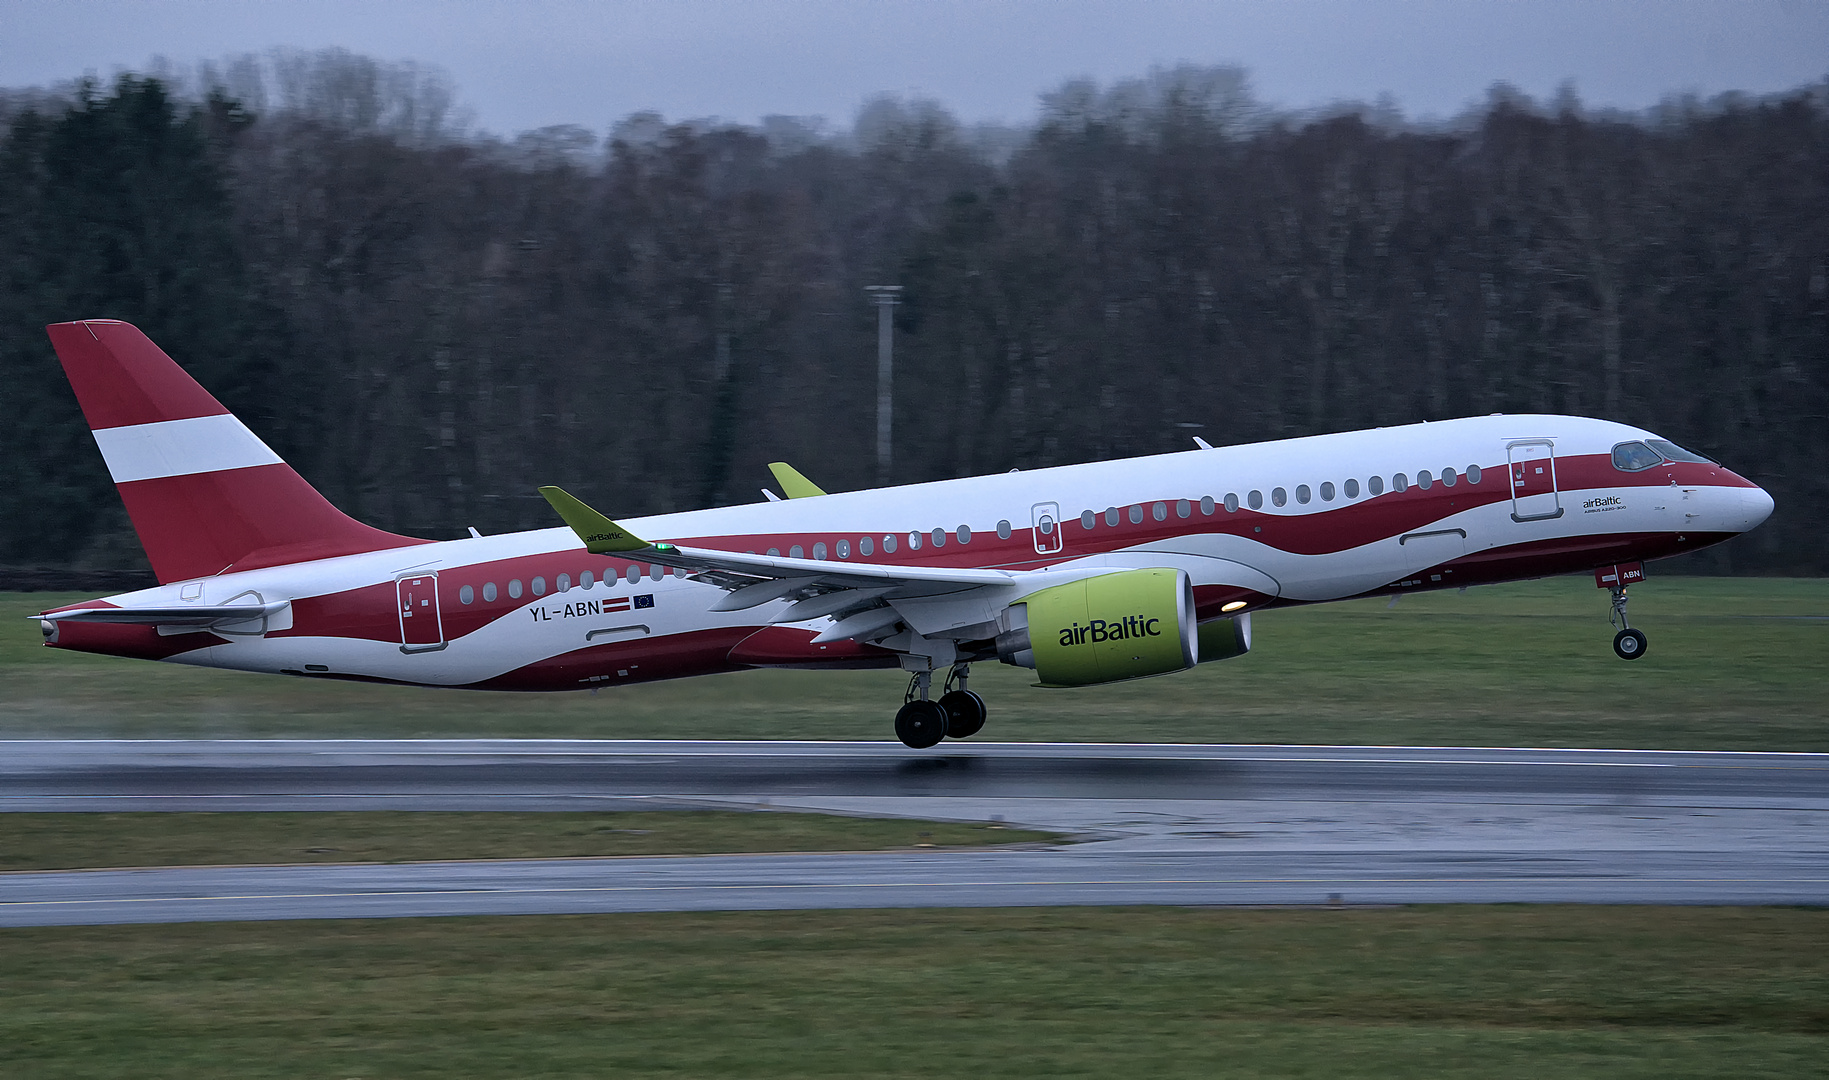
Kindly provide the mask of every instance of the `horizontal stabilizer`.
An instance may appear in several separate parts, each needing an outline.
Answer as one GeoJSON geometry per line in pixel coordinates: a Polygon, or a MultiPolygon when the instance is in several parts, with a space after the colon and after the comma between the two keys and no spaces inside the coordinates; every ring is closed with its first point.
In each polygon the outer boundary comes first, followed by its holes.
{"type": "Polygon", "coordinates": [[[225,622],[240,622],[269,617],[288,607],[287,600],[260,604],[203,605],[191,604],[165,607],[109,608],[80,608],[58,611],[29,617],[40,621],[131,625],[190,626],[206,627],[225,622]]]}

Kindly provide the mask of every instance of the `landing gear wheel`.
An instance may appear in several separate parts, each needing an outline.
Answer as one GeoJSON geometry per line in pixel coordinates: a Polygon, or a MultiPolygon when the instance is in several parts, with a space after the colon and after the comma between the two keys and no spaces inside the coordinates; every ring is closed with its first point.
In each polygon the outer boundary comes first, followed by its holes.
{"type": "Polygon", "coordinates": [[[952,690],[939,698],[938,703],[946,712],[948,717],[946,732],[947,736],[954,739],[968,738],[983,729],[987,716],[987,706],[979,694],[969,690],[952,690]]]}
{"type": "Polygon", "coordinates": [[[1634,660],[1644,655],[1648,645],[1646,635],[1640,630],[1629,628],[1619,631],[1614,640],[1613,649],[1621,659],[1634,660]]]}
{"type": "Polygon", "coordinates": [[[898,738],[907,746],[914,749],[925,749],[935,746],[946,736],[949,723],[948,711],[937,701],[927,700],[912,700],[903,705],[896,715],[894,726],[898,738]]]}

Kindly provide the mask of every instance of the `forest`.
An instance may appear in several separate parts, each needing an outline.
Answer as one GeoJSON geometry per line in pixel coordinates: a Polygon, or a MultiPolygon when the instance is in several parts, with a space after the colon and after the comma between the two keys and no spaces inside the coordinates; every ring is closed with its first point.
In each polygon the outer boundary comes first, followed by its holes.
{"type": "Polygon", "coordinates": [[[897,284],[894,484],[1190,448],[1498,412],[1571,412],[1645,425],[1770,489],[1778,510],[1757,532],[1673,567],[1689,573],[1829,572],[1829,282],[1829,82],[1767,97],[1675,98],[1640,114],[1588,110],[1571,91],[1544,102],[1496,85],[1478,107],[1450,120],[1411,121],[1386,104],[1285,112],[1258,103],[1238,69],[1177,67],[1106,85],[1078,79],[1043,94],[1035,121],[1020,127],[963,124],[937,102],[881,97],[846,126],[780,116],[751,125],[635,114],[596,132],[569,126],[505,136],[470,130],[453,87],[435,71],[333,51],[248,57],[196,68],[0,93],[0,576],[144,570],[144,560],[45,335],[45,323],[103,316],[137,323],[344,511],[384,529],[437,538],[556,524],[534,487],[559,483],[615,517],[757,500],[771,460],[788,460],[829,491],[875,485],[876,311],[866,287],[897,284]]]}

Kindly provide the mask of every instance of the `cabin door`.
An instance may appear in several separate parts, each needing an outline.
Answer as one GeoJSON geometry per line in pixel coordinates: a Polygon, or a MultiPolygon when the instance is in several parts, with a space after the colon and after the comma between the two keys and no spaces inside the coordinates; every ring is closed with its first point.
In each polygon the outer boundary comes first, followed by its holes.
{"type": "Polygon", "coordinates": [[[437,589],[437,573],[428,573],[403,577],[397,580],[397,596],[401,630],[401,648],[403,652],[429,651],[442,648],[444,644],[437,589]]]}
{"type": "Polygon", "coordinates": [[[1559,518],[1562,514],[1556,480],[1553,441],[1548,439],[1514,440],[1507,445],[1511,491],[1513,502],[1512,519],[1519,522],[1559,518]]]}

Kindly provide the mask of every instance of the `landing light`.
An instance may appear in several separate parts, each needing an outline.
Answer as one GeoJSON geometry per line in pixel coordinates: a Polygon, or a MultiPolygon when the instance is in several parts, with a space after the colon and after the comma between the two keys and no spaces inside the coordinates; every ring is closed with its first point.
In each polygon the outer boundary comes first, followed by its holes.
{"type": "Polygon", "coordinates": [[[1247,606],[1248,602],[1244,600],[1235,600],[1224,605],[1221,609],[1222,613],[1228,613],[1236,611],[1247,606]]]}

